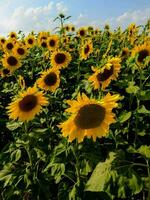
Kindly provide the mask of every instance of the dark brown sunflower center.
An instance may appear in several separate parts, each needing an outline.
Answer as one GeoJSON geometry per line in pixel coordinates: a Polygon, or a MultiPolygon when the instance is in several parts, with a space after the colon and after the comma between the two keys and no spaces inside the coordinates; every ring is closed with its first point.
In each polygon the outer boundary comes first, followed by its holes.
{"type": "Polygon", "coordinates": [[[126,56],[128,54],[127,50],[123,50],[122,52],[122,56],[126,56]]]}
{"type": "Polygon", "coordinates": [[[3,69],[3,74],[5,75],[9,74],[10,70],[8,69],[3,69]]]}
{"type": "Polygon", "coordinates": [[[41,44],[42,47],[45,48],[47,47],[47,44],[44,40],[41,44]]]}
{"type": "Polygon", "coordinates": [[[85,45],[87,46],[84,48],[84,53],[87,54],[88,54],[90,49],[89,45],[85,45]]]}
{"type": "Polygon", "coordinates": [[[55,40],[51,39],[49,42],[49,44],[51,47],[55,46],[55,40]]]}
{"type": "Polygon", "coordinates": [[[75,29],[76,28],[72,27],[72,31],[75,31],[75,29]]]}
{"type": "Polygon", "coordinates": [[[84,36],[85,35],[85,31],[84,30],[80,30],[80,36],[84,36]]]}
{"type": "Polygon", "coordinates": [[[15,38],[16,37],[15,34],[11,34],[11,38],[15,38]]]}
{"type": "Polygon", "coordinates": [[[1,39],[1,42],[4,44],[5,43],[5,39],[1,39]]]}
{"type": "Polygon", "coordinates": [[[67,25],[66,30],[69,31],[69,27],[67,25]]]}
{"type": "Polygon", "coordinates": [[[148,56],[149,56],[149,54],[148,50],[144,49],[146,50],[141,50],[139,53],[138,58],[138,62],[143,62],[144,59],[148,56]]]}
{"type": "Polygon", "coordinates": [[[44,40],[48,38],[45,36],[44,36],[40,38],[42,39],[41,40],[45,39],[44,40]]]}
{"type": "Polygon", "coordinates": [[[105,117],[105,108],[99,105],[95,104],[88,104],[90,105],[85,105],[81,108],[80,109],[74,120],[74,122],[78,128],[85,129],[90,129],[98,127],[103,121],[105,117]]]}
{"type": "Polygon", "coordinates": [[[108,79],[113,73],[113,67],[112,65],[110,69],[104,69],[104,72],[103,73],[99,73],[97,76],[98,81],[104,81],[108,79]]]}
{"type": "Polygon", "coordinates": [[[31,39],[28,39],[28,43],[31,44],[33,44],[33,39],[29,38],[31,39]]]}
{"type": "Polygon", "coordinates": [[[18,61],[14,56],[9,56],[7,60],[8,64],[12,66],[13,66],[17,65],[18,61]]]}
{"type": "Polygon", "coordinates": [[[5,46],[7,46],[7,49],[11,50],[13,48],[13,44],[11,43],[9,43],[5,46]]]}
{"type": "Polygon", "coordinates": [[[25,51],[23,48],[18,48],[17,51],[19,55],[24,55],[25,51]]]}
{"type": "Polygon", "coordinates": [[[73,43],[72,45],[71,43],[69,46],[70,49],[73,49],[74,47],[73,43]]]}
{"type": "Polygon", "coordinates": [[[66,55],[63,53],[57,53],[55,57],[55,61],[57,64],[61,64],[65,62],[66,58],[66,55]]]}
{"type": "Polygon", "coordinates": [[[49,86],[55,85],[55,84],[57,81],[57,75],[53,72],[49,73],[49,74],[45,76],[44,81],[45,84],[49,86]]]}
{"type": "Polygon", "coordinates": [[[37,104],[38,100],[37,102],[37,97],[34,95],[28,95],[24,97],[19,103],[19,107],[22,111],[27,112],[28,112],[35,108],[37,104]]]}

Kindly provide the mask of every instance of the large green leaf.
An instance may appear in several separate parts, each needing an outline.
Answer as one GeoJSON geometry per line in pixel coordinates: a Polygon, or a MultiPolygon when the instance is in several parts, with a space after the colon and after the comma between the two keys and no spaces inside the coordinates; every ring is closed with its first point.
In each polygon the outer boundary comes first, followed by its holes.
{"type": "Polygon", "coordinates": [[[97,165],[92,174],[89,180],[86,185],[85,191],[93,191],[95,192],[104,191],[105,189],[106,184],[108,183],[111,177],[110,175],[111,163],[114,159],[115,157],[115,153],[112,152],[108,155],[110,156],[108,160],[107,158],[106,161],[101,163],[101,162],[97,164],[97,165]]]}

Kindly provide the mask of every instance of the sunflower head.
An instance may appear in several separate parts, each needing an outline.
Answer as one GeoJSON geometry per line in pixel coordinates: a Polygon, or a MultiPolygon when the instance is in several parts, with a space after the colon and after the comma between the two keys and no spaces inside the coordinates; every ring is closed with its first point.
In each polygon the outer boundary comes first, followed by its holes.
{"type": "Polygon", "coordinates": [[[75,26],[72,25],[71,27],[71,31],[74,32],[75,32],[75,26]]]}
{"type": "Polygon", "coordinates": [[[47,46],[50,51],[54,51],[55,50],[59,47],[59,37],[56,35],[52,35],[48,37],[47,42],[47,46]]]}
{"type": "Polygon", "coordinates": [[[0,70],[0,76],[5,77],[9,76],[11,74],[9,69],[5,68],[4,68],[0,70]]]}
{"type": "Polygon", "coordinates": [[[43,93],[38,91],[37,88],[33,87],[34,88],[29,88],[25,91],[24,92],[20,92],[16,99],[14,99],[14,101],[10,103],[8,107],[7,106],[9,118],[14,120],[17,119],[24,122],[24,121],[28,121],[32,120],[35,116],[35,115],[40,113],[42,110],[42,106],[44,106],[48,104],[47,98],[45,97],[43,93]]]}
{"type": "Polygon", "coordinates": [[[47,39],[42,39],[42,41],[41,39],[39,43],[40,47],[45,48],[47,48],[47,39]]]}
{"type": "Polygon", "coordinates": [[[50,57],[51,61],[51,65],[54,67],[59,68],[64,68],[68,66],[71,61],[71,57],[70,53],[65,51],[60,51],[61,50],[57,51],[54,51],[51,55],[51,59],[50,57]]]}
{"type": "Polygon", "coordinates": [[[93,51],[93,45],[92,41],[88,40],[90,41],[88,41],[81,47],[81,51],[80,55],[81,59],[82,59],[86,60],[93,51]]]}
{"type": "Polygon", "coordinates": [[[17,56],[15,55],[13,54],[15,53],[10,53],[12,54],[5,54],[3,58],[2,59],[2,63],[4,67],[8,69],[12,72],[19,68],[20,66],[21,68],[21,63],[17,56]]]}
{"type": "Polygon", "coordinates": [[[71,26],[69,25],[67,25],[64,27],[65,31],[70,32],[71,28],[71,26]]]}
{"type": "Polygon", "coordinates": [[[95,35],[98,35],[100,33],[99,29],[95,29],[94,31],[95,35]]]}
{"type": "Polygon", "coordinates": [[[127,58],[129,56],[130,52],[128,48],[123,48],[121,54],[121,58],[127,58]]]}
{"type": "Polygon", "coordinates": [[[0,37],[0,45],[3,46],[4,45],[6,41],[5,37],[0,37]]]}
{"type": "Polygon", "coordinates": [[[16,40],[17,38],[17,33],[15,32],[10,32],[9,35],[9,37],[16,40]]]}
{"type": "Polygon", "coordinates": [[[119,58],[113,58],[108,60],[108,64],[107,62],[102,68],[96,68],[92,67],[92,69],[94,72],[94,74],[90,76],[88,80],[93,84],[91,85],[95,88],[93,89],[97,89],[101,88],[103,90],[110,84],[111,80],[116,80],[116,78],[117,78],[120,71],[121,64],[120,66],[121,59],[119,58]]]}
{"type": "Polygon", "coordinates": [[[15,43],[13,39],[7,39],[9,40],[5,40],[7,41],[5,42],[3,47],[5,52],[11,52],[13,49],[15,45],[15,43]]]}
{"type": "Polygon", "coordinates": [[[140,45],[134,46],[136,47],[132,50],[131,55],[131,56],[135,58],[136,56],[136,60],[138,64],[140,67],[144,67],[144,62],[147,57],[150,56],[150,44],[149,42],[147,43],[142,44],[144,45],[140,45]]]}
{"type": "Polygon", "coordinates": [[[49,32],[41,31],[43,32],[39,32],[38,37],[38,42],[39,44],[41,40],[47,40],[47,39],[50,35],[50,33],[49,32]]]}
{"type": "Polygon", "coordinates": [[[23,91],[25,88],[25,80],[23,76],[19,75],[18,78],[18,83],[23,91]]]}
{"type": "Polygon", "coordinates": [[[79,140],[78,141],[78,142],[82,142],[85,136],[86,137],[92,137],[94,141],[95,141],[97,137],[102,137],[107,135],[109,130],[109,125],[114,122],[115,122],[115,118],[114,120],[115,115],[112,113],[112,109],[116,107],[117,107],[117,105],[116,101],[119,100],[119,95],[113,95],[107,94],[104,98],[99,101],[98,101],[94,99],[90,99],[84,94],[80,95],[80,93],[77,97],[77,100],[68,100],[67,102],[70,106],[70,108],[66,109],[66,112],[72,113],[68,120],[60,124],[59,126],[62,130],[62,133],[64,137],[68,137],[69,142],[71,142],[75,139],[79,140]]]}
{"type": "Polygon", "coordinates": [[[87,33],[87,29],[83,27],[78,30],[78,35],[80,38],[84,38],[85,37],[87,33]]]}
{"type": "Polygon", "coordinates": [[[20,58],[24,58],[27,54],[27,50],[26,46],[21,43],[16,43],[14,47],[13,52],[16,56],[20,58]]]}
{"type": "Polygon", "coordinates": [[[88,26],[87,31],[88,29],[88,33],[89,33],[95,29],[91,26],[88,26]]]}
{"type": "Polygon", "coordinates": [[[30,34],[25,38],[25,43],[27,48],[31,48],[36,44],[36,40],[34,35],[30,34]]]}
{"type": "Polygon", "coordinates": [[[53,92],[58,88],[60,83],[60,79],[59,75],[60,73],[58,69],[54,68],[51,68],[43,72],[41,76],[37,81],[37,83],[38,87],[39,87],[44,90],[47,91],[48,91],[48,90],[53,92]]]}

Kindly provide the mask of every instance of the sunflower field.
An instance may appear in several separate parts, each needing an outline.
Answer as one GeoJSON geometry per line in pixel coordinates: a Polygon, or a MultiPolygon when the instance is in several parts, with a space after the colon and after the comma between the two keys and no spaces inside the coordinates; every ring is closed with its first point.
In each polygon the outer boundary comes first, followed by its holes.
{"type": "Polygon", "coordinates": [[[150,104],[150,20],[144,25],[138,26],[132,22],[124,31],[119,27],[113,31],[107,23],[103,29],[97,29],[91,26],[78,28],[71,24],[67,24],[68,17],[61,14],[55,19],[60,25],[53,31],[42,31],[38,33],[32,32],[27,35],[22,32],[10,32],[7,37],[0,36],[0,157],[0,200],[121,200],[150,200],[150,128],[149,124],[150,104]]]}

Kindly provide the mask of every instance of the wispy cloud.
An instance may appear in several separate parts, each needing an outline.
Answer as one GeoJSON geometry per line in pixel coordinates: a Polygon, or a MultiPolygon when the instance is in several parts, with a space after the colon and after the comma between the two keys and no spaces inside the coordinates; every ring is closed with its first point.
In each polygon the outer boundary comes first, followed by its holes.
{"type": "Polygon", "coordinates": [[[135,23],[138,25],[143,24],[145,24],[146,23],[149,18],[150,20],[150,7],[142,10],[140,10],[128,11],[123,13],[123,14],[117,17],[113,17],[106,20],[105,23],[107,22],[111,24],[113,27],[122,26],[124,28],[129,25],[129,24],[134,22],[135,23]]]}
{"type": "MultiPolygon", "coordinates": [[[[12,5],[12,0],[6,0],[4,5],[0,3],[0,13],[1,17],[0,24],[0,29],[1,33],[0,34],[5,34],[5,35],[10,31],[17,31],[21,30],[25,32],[29,32],[33,30],[35,31],[48,30],[53,29],[53,28],[58,25],[52,21],[56,16],[57,14],[62,13],[66,14],[67,15],[73,15],[67,11],[69,10],[67,2],[66,4],[61,0],[59,1],[61,2],[50,1],[45,5],[39,4],[42,6],[36,6],[29,7],[25,4],[21,6],[19,6],[14,9],[10,6],[12,5]]],[[[107,19],[103,19],[105,20],[100,19],[100,15],[98,15],[96,19],[91,18],[90,20],[89,17],[90,17],[88,13],[84,11],[85,12],[76,11],[75,15],[77,15],[69,19],[69,23],[72,23],[78,27],[91,25],[102,28],[103,27],[105,23],[110,23],[110,24],[113,28],[119,26],[126,27],[129,23],[134,22],[138,24],[144,24],[150,17],[150,7],[147,8],[127,11],[116,17],[110,17],[107,19]]]]}

